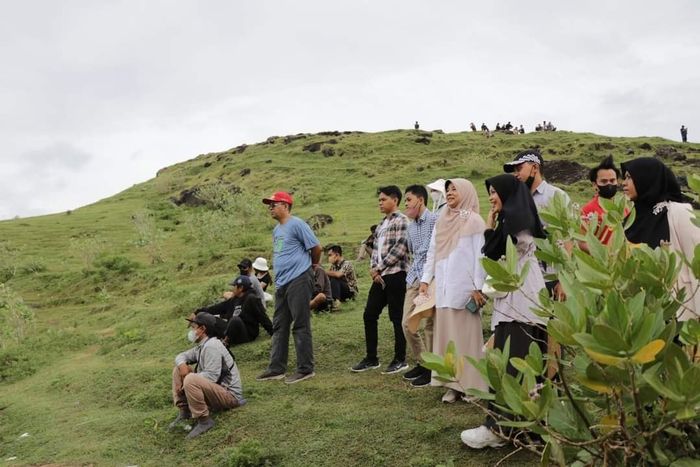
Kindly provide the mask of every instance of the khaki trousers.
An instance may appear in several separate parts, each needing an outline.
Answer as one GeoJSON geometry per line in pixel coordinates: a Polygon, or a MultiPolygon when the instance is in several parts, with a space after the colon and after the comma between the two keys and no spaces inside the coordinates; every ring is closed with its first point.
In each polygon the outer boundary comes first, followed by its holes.
{"type": "Polygon", "coordinates": [[[407,327],[407,317],[412,312],[415,307],[413,300],[418,296],[419,284],[414,286],[407,286],[404,303],[402,324],[406,341],[417,364],[421,361],[420,355],[422,351],[432,352],[433,326],[434,322],[432,317],[426,319],[422,337],[419,332],[411,333],[407,327]]]}
{"type": "Polygon", "coordinates": [[[189,373],[183,379],[180,375],[178,368],[176,366],[173,371],[172,380],[173,400],[176,406],[181,409],[188,408],[194,418],[198,418],[208,416],[210,410],[216,412],[231,409],[239,406],[238,400],[227,390],[223,387],[195,373],[189,373]]]}

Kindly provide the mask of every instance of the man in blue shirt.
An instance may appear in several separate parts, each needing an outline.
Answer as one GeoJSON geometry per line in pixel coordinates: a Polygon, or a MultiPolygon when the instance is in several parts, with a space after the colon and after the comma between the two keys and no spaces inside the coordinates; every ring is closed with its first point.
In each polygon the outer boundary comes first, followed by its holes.
{"type": "Polygon", "coordinates": [[[255,379],[259,381],[283,379],[287,368],[289,332],[292,329],[297,357],[297,371],[285,380],[288,385],[315,377],[309,303],[312,297],[314,276],[312,268],[318,267],[322,251],[320,244],[310,227],[302,219],[291,215],[293,200],[291,195],[280,190],[262,201],[267,205],[271,215],[278,222],[273,231],[273,268],[275,272],[275,311],[272,322],[273,330],[270,364],[266,370],[255,379]]]}

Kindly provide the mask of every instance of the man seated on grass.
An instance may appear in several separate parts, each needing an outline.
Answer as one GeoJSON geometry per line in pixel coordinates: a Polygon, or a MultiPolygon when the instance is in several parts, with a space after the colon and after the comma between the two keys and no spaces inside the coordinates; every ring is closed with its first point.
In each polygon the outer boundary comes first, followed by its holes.
{"type": "Polygon", "coordinates": [[[272,323],[258,297],[254,292],[251,280],[248,276],[242,275],[229,282],[233,287],[230,298],[215,305],[198,309],[197,312],[204,312],[217,316],[225,321],[223,337],[225,346],[232,346],[253,341],[258,337],[260,325],[272,336],[272,323]]]}
{"type": "Polygon", "coordinates": [[[216,324],[216,317],[207,313],[198,313],[190,322],[188,337],[196,346],[176,356],[172,377],[172,390],[174,402],[180,413],[169,426],[170,431],[181,423],[194,418],[197,423],[187,436],[188,440],[194,438],[211,429],[215,424],[210,415],[210,411],[222,411],[234,408],[244,404],[240,374],[232,355],[218,338],[212,337],[216,324]],[[194,370],[189,366],[194,364],[194,370]]]}
{"type": "Polygon", "coordinates": [[[319,265],[313,267],[314,283],[314,287],[313,296],[310,302],[310,310],[316,313],[324,311],[330,311],[333,303],[333,297],[329,278],[325,270],[319,265]]]}
{"type": "Polygon", "coordinates": [[[331,245],[327,250],[328,258],[331,265],[330,270],[326,272],[329,277],[333,299],[333,311],[340,309],[340,303],[356,297],[358,293],[358,289],[356,276],[353,264],[351,262],[344,259],[341,246],[337,245],[331,245]]]}
{"type": "MultiPolygon", "coordinates": [[[[251,282],[252,288],[255,294],[260,300],[264,308],[266,305],[265,293],[258,279],[255,274],[253,266],[253,262],[247,258],[242,259],[237,266],[239,270],[240,275],[249,277],[251,282]]],[[[223,294],[224,298],[229,298],[232,296],[232,292],[226,292],[223,294]]]]}

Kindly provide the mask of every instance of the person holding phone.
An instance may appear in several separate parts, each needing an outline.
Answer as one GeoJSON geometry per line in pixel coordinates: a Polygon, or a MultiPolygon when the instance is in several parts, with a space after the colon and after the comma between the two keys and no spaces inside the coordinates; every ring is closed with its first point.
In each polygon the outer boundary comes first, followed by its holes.
{"type": "MultiPolygon", "coordinates": [[[[445,181],[446,197],[446,206],[441,210],[432,235],[421,280],[420,293],[427,294],[430,281],[435,280],[435,299],[436,309],[433,332],[433,353],[443,354],[450,340],[455,342],[456,356],[470,356],[478,360],[483,356],[483,340],[480,311],[486,300],[480,291],[485,275],[480,263],[481,252],[484,242],[485,223],[479,213],[479,203],[477,193],[472,183],[465,179],[458,178],[445,181]]],[[[442,399],[444,403],[452,403],[465,395],[461,391],[469,387],[487,391],[487,386],[476,369],[464,359],[465,364],[459,374],[459,382],[445,383],[433,378],[430,385],[448,387],[442,399]]]]}

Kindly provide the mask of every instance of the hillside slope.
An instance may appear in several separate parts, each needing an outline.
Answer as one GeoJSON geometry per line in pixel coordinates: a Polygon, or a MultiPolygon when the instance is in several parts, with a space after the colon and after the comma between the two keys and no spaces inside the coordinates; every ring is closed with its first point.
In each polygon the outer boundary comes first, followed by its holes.
{"type": "MultiPolygon", "coordinates": [[[[322,244],[341,243],[353,259],[358,244],[380,217],[376,205],[376,188],[381,185],[427,183],[437,178],[466,177],[476,184],[484,213],[488,206],[483,179],[501,172],[502,164],[523,148],[539,147],[545,158],[545,175],[567,190],[575,202],[582,202],[592,196],[589,182],[568,177],[578,164],[590,167],[609,153],[619,162],[638,156],[658,154],[681,176],[699,172],[700,145],[676,143],[659,138],[616,138],[565,132],[498,135],[488,139],[479,134],[396,130],[378,133],[338,132],[270,138],[265,142],[201,156],[161,170],[153,179],[104,200],[66,213],[0,222],[0,281],[5,283],[0,300],[14,310],[35,314],[19,343],[11,332],[17,328],[6,319],[0,323],[0,460],[19,465],[49,463],[116,465],[163,465],[167,464],[244,465],[246,460],[288,465],[431,465],[452,461],[457,465],[491,465],[509,451],[475,452],[461,448],[458,431],[481,420],[477,410],[468,405],[441,406],[439,389],[411,390],[397,377],[352,374],[346,369],[363,355],[362,311],[369,282],[366,263],[357,264],[361,287],[360,299],[347,304],[341,313],[313,317],[318,377],[297,387],[255,382],[253,377],[266,365],[269,349],[268,337],[236,349],[249,405],[217,418],[218,427],[195,444],[182,443],[183,433],[167,433],[163,428],[174,414],[170,400],[170,370],[174,355],[186,347],[184,317],[194,308],[216,300],[242,257],[270,256],[270,232],[274,224],[259,199],[281,188],[295,193],[294,214],[306,219],[315,214],[329,215],[334,220],[317,232],[322,244]]],[[[388,359],[391,338],[388,320],[381,318],[380,354],[388,359]]],[[[530,463],[533,459],[519,453],[514,459],[530,463]]]]}

